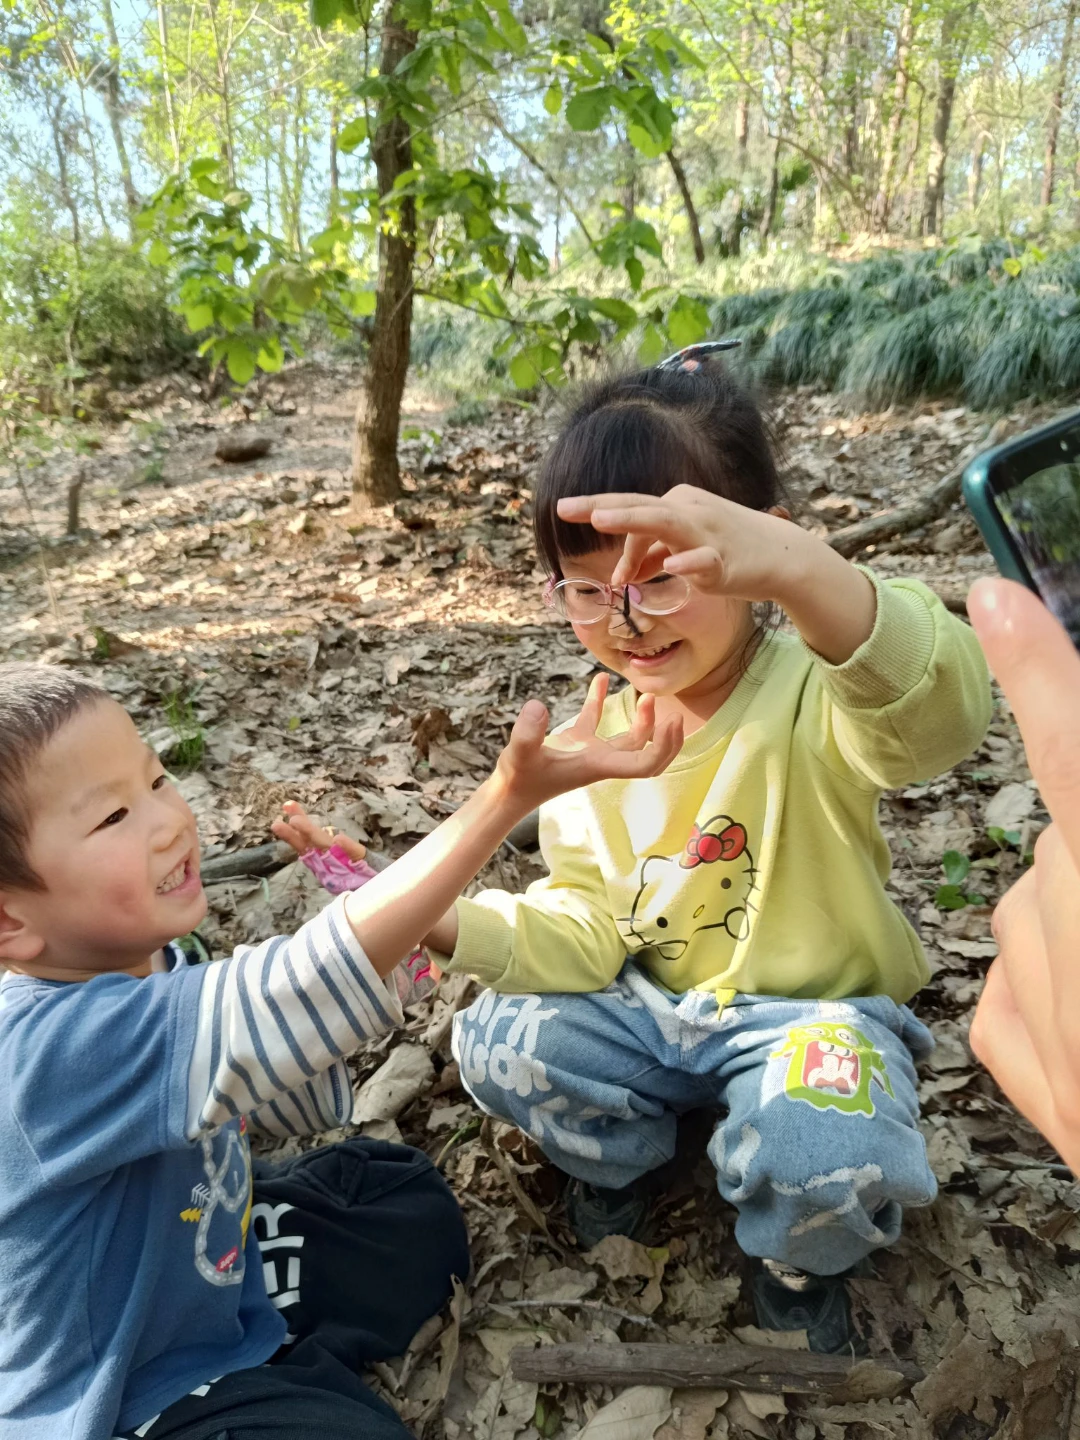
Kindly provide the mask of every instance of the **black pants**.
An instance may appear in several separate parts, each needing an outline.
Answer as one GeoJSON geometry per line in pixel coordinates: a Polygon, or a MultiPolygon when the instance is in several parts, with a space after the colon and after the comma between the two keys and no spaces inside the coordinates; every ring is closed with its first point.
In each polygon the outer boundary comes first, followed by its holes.
{"type": "Polygon", "coordinates": [[[224,1376],[202,1396],[190,1395],[170,1406],[142,1435],[148,1440],[406,1440],[409,1433],[396,1414],[361,1381],[357,1372],[364,1364],[402,1353],[423,1322],[440,1309],[452,1292],[451,1276],[467,1277],[469,1266],[467,1235],[456,1199],[426,1156],[411,1148],[356,1138],[302,1154],[277,1166],[255,1164],[252,1224],[262,1251],[269,1291],[295,1337],[266,1365],[224,1376]]]}

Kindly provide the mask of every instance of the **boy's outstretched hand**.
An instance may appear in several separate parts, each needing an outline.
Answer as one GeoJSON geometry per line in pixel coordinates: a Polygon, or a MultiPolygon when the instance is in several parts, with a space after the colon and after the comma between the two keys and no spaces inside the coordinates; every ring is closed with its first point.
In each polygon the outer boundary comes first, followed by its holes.
{"type": "Polygon", "coordinates": [[[324,851],[336,844],[350,859],[357,861],[365,859],[366,849],[363,844],[342,832],[331,831],[329,827],[321,826],[308,815],[303,805],[296,801],[286,801],[282,807],[284,819],[273,821],[270,828],[276,838],[290,845],[301,855],[311,850],[324,851]]]}
{"type": "Polygon", "coordinates": [[[573,725],[547,737],[548,710],[539,702],[531,699],[521,710],[507,745],[498,760],[493,781],[506,789],[509,797],[523,804],[525,814],[558,795],[607,778],[633,779],[658,775],[674,760],[682,745],[682,721],[674,716],[656,723],[654,696],[640,696],[631,730],[605,741],[597,733],[610,678],[604,673],[593,679],[585,703],[573,725]]]}
{"type": "MultiPolygon", "coordinates": [[[[454,814],[392,865],[346,897],[345,915],[377,973],[385,975],[420,942],[443,954],[452,954],[458,938],[454,902],[497,850],[514,826],[538,806],[562,793],[606,779],[632,779],[658,775],[674,759],[682,745],[682,721],[674,717],[656,723],[653,697],[641,696],[631,730],[607,741],[596,735],[609,682],[603,674],[592,681],[586,702],[573,725],[549,737],[546,733],[549,712],[538,701],[529,701],[522,709],[494,772],[454,814]]],[[[314,824],[296,806],[285,821],[275,824],[274,833],[296,845],[288,831],[290,826],[302,844],[308,839],[317,844],[314,824]]]]}

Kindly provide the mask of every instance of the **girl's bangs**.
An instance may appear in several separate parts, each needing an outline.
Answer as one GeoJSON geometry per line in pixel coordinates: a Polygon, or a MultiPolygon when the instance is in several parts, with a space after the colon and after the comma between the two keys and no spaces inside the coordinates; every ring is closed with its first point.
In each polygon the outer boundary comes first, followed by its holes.
{"type": "Polygon", "coordinates": [[[601,534],[590,525],[566,522],[557,515],[557,502],[566,498],[614,493],[662,495],[678,483],[699,483],[699,465],[680,426],[652,404],[626,403],[602,408],[571,425],[557,441],[545,460],[538,485],[538,501],[534,522],[538,551],[553,574],[560,574],[559,557],[575,557],[623,544],[621,537],[601,534]]]}

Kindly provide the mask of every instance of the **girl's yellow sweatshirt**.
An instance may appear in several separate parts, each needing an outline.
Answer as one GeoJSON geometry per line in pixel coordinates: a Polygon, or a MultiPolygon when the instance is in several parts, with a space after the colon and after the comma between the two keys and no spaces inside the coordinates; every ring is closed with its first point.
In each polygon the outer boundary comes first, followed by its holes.
{"type": "MultiPolygon", "coordinates": [[[[884,888],[891,859],[876,816],[882,790],[930,779],[968,755],[983,737],[992,711],[988,674],[975,634],[916,580],[882,581],[871,574],[878,600],[875,630],[844,665],[829,665],[794,636],[776,635],[766,641],[731,696],[706,725],[689,737],[667,772],[651,780],[605,781],[561,797],[541,810],[540,841],[550,874],[519,896],[493,890],[458,902],[459,939],[448,969],[472,974],[485,984],[506,992],[592,991],[608,985],[630,954],[668,991],[712,990],[722,1007],[736,992],[827,999],[882,993],[906,1003],[930,976],[920,942],[884,888]]],[[[629,687],[608,699],[599,733],[608,738],[629,728],[635,696],[629,687]]]]}

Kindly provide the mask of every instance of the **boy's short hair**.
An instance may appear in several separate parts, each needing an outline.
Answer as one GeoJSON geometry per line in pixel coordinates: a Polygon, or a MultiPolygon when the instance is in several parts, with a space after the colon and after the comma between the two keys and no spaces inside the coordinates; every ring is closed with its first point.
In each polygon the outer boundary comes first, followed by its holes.
{"type": "Polygon", "coordinates": [[[57,667],[30,663],[0,663],[0,887],[36,890],[43,884],[28,861],[31,817],[26,802],[26,782],[38,754],[68,721],[84,708],[109,698],[108,692],[95,682],[57,667]]]}

